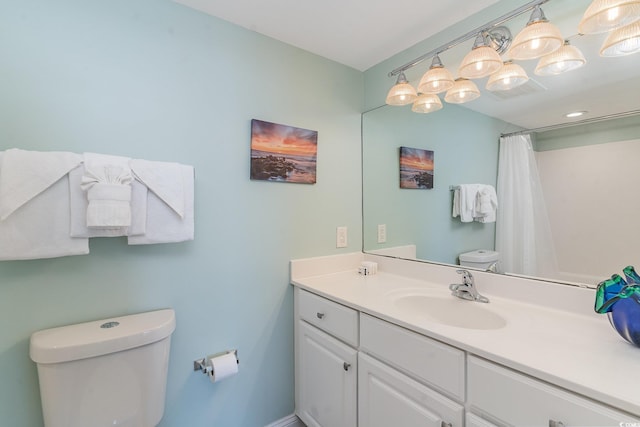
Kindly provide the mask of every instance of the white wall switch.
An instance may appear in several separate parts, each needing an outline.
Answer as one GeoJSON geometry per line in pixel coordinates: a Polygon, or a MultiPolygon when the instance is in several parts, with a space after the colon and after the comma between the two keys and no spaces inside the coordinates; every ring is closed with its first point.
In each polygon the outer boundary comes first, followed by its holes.
{"type": "Polygon", "coordinates": [[[345,226],[341,226],[336,228],[336,247],[339,248],[344,248],[348,246],[347,227],[345,226]]]}
{"type": "Polygon", "coordinates": [[[386,224],[379,224],[377,227],[377,243],[385,243],[386,241],[386,224]]]}

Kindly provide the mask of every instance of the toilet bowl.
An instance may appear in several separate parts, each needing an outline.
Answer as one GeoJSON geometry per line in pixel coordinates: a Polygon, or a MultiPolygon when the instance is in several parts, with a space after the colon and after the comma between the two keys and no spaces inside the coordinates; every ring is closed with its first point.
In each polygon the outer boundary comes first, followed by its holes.
{"type": "Polygon", "coordinates": [[[171,335],[175,328],[175,312],[171,309],[167,309],[43,330],[32,334],[30,342],[30,357],[37,365],[44,422],[45,427],[154,427],[158,425],[164,412],[171,335]]]}
{"type": "Polygon", "coordinates": [[[483,270],[488,270],[497,271],[496,267],[499,260],[499,253],[495,251],[483,249],[481,249],[463,253],[459,255],[459,264],[462,266],[470,267],[483,270]]]}

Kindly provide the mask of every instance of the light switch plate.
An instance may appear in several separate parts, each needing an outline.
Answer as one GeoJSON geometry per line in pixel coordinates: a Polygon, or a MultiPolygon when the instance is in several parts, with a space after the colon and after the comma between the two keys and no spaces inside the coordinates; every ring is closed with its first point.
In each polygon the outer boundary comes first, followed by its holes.
{"type": "Polygon", "coordinates": [[[343,248],[347,247],[348,243],[347,228],[346,226],[341,226],[336,228],[336,247],[339,248],[343,248]]]}
{"type": "Polygon", "coordinates": [[[386,241],[386,224],[379,224],[377,227],[377,243],[385,243],[386,241]]]}

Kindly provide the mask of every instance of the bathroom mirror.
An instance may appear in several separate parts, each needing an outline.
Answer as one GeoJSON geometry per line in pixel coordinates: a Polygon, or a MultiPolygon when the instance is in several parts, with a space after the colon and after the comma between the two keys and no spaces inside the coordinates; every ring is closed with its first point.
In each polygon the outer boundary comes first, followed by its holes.
{"type": "MultiPolygon", "coordinates": [[[[363,200],[363,251],[402,258],[457,265],[460,254],[479,249],[494,249],[496,223],[463,222],[452,216],[453,186],[469,183],[497,184],[499,139],[501,134],[640,110],[640,76],[640,54],[614,58],[601,58],[598,53],[607,34],[577,36],[577,25],[589,2],[582,0],[556,0],[543,4],[545,14],[585,55],[588,63],[582,68],[556,76],[541,77],[533,73],[538,60],[518,61],[532,80],[513,94],[491,93],[484,89],[488,78],[474,80],[482,93],[481,98],[466,104],[455,105],[444,102],[442,110],[427,114],[412,113],[410,105],[402,107],[382,106],[362,114],[363,200]],[[433,151],[434,172],[432,189],[400,189],[399,147],[410,147],[433,151]],[[588,110],[584,117],[568,119],[562,115],[573,110],[588,110]]],[[[636,164],[640,159],[640,115],[624,117],[533,133],[532,138],[552,231],[559,273],[539,278],[558,282],[591,286],[630,264],[640,264],[640,245],[635,244],[636,214],[640,208],[635,195],[640,179],[636,164]]],[[[456,74],[457,65],[470,48],[470,41],[440,55],[442,62],[456,74]]],[[[407,71],[407,77],[414,86],[429,66],[428,61],[407,71]]],[[[526,24],[527,14],[506,24],[514,35],[526,24]]],[[[499,271],[508,274],[523,274],[517,271],[499,271]]]]}

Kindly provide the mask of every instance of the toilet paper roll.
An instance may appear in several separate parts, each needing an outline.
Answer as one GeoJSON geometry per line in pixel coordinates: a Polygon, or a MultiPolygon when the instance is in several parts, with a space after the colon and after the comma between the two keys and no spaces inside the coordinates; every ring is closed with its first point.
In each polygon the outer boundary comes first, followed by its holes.
{"type": "Polygon", "coordinates": [[[238,371],[238,365],[235,353],[232,352],[221,355],[207,358],[207,365],[211,368],[207,370],[211,382],[214,383],[233,375],[235,375],[238,371]]]}

